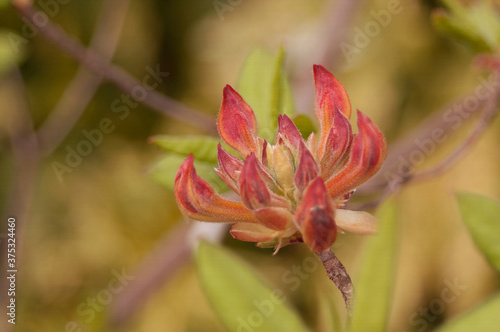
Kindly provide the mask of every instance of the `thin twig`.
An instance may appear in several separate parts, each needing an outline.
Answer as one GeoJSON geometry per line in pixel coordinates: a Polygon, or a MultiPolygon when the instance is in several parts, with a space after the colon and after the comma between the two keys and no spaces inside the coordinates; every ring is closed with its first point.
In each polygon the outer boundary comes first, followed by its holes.
{"type": "MultiPolygon", "coordinates": [[[[98,54],[91,49],[87,49],[79,42],[70,36],[60,27],[56,25],[48,19],[41,25],[34,17],[41,14],[37,9],[31,6],[18,5],[18,1],[13,4],[24,18],[25,18],[39,30],[40,34],[59,48],[78,61],[94,74],[115,85],[127,94],[132,95],[134,88],[140,87],[144,84],[134,78],[120,67],[109,63],[98,54]]],[[[213,118],[186,106],[156,91],[148,91],[141,102],[160,113],[171,117],[197,127],[208,133],[215,134],[217,133],[215,122],[213,118]]]]}
{"type": "Polygon", "coordinates": [[[191,247],[185,242],[191,225],[184,223],[169,232],[160,242],[159,246],[148,255],[132,273],[136,278],[124,291],[117,295],[112,304],[111,311],[111,324],[118,326],[124,325],[137,310],[143,306],[145,301],[149,298],[152,293],[163,285],[174,275],[177,270],[190,260],[191,252],[191,247]]]}
{"type": "Polygon", "coordinates": [[[493,98],[489,99],[485,109],[476,123],[476,126],[471,130],[469,134],[453,152],[449,154],[446,158],[436,165],[426,170],[414,174],[407,182],[414,182],[426,180],[437,176],[445,172],[455,165],[458,160],[460,159],[477,144],[480,138],[486,131],[489,125],[497,114],[498,108],[498,91],[493,98]]]}
{"type": "Polygon", "coordinates": [[[187,223],[181,222],[181,224],[169,232],[160,242],[157,249],[153,250],[136,268],[132,273],[136,278],[124,291],[117,295],[112,304],[110,319],[111,323],[116,326],[124,326],[130,319],[143,305],[156,290],[166,284],[176,273],[181,268],[190,262],[193,252],[196,248],[199,240],[203,239],[213,242],[220,242],[227,232],[228,224],[213,224],[196,222],[192,223],[187,223]]]}
{"type": "MultiPolygon", "coordinates": [[[[386,173],[396,169],[402,164],[401,160],[406,160],[408,157],[417,148],[415,140],[423,141],[432,137],[433,131],[437,128],[441,129],[444,137],[455,130],[455,122],[448,119],[445,114],[454,108],[454,105],[463,105],[467,99],[475,95],[472,91],[462,98],[436,111],[427,119],[422,122],[419,126],[406,136],[399,139],[393,144],[389,148],[388,156],[379,172],[369,181],[357,189],[357,194],[367,194],[384,189],[387,185],[387,180],[384,178],[386,173]]],[[[472,107],[468,108],[467,112],[471,115],[473,115],[480,111],[487,101],[480,101],[472,107]]]]}
{"type": "MultiPolygon", "coordinates": [[[[38,130],[38,134],[40,153],[44,155],[49,155],[62,141],[67,136],[86,108],[100,85],[102,81],[102,77],[91,74],[82,64],[77,73],[64,92],[62,96],[46,121],[42,124],[38,130]]],[[[101,55],[103,62],[109,63],[115,51],[126,15],[130,0],[109,0],[104,2],[90,43],[89,48],[101,55]]]]}
{"type": "MultiPolygon", "coordinates": [[[[5,110],[12,112],[6,116],[7,122],[6,127],[11,141],[12,153],[14,163],[12,181],[2,219],[2,236],[7,235],[7,218],[11,217],[15,218],[16,268],[22,264],[26,222],[32,202],[34,193],[38,163],[38,147],[28,106],[26,102],[27,98],[21,74],[17,68],[9,76],[9,85],[3,88],[3,92],[10,97],[9,107],[5,110]]],[[[6,276],[7,266],[7,241],[2,238],[1,247],[2,276],[0,283],[0,289],[8,289],[6,276]]],[[[8,304],[7,292],[0,292],[0,303],[5,308],[8,304]]],[[[0,326],[5,325],[0,330],[9,332],[13,326],[4,319],[0,326]]],[[[17,277],[23,272],[20,267],[17,277]]]]}
{"type": "MultiPolygon", "coordinates": [[[[384,201],[388,197],[398,191],[404,185],[411,183],[428,180],[436,177],[444,173],[454,166],[462,158],[477,144],[480,138],[486,131],[489,125],[498,113],[498,107],[500,95],[500,87],[496,87],[488,98],[483,102],[484,108],[479,118],[465,139],[447,156],[437,164],[419,172],[411,173],[407,173],[394,178],[392,182],[385,182],[385,187],[376,199],[362,204],[358,209],[371,209],[376,207],[384,201]]],[[[493,73],[495,85],[500,86],[500,78],[499,73],[493,73]]]]}
{"type": "Polygon", "coordinates": [[[327,275],[334,283],[341,293],[345,302],[347,312],[351,317],[354,295],[354,290],[352,282],[350,277],[346,269],[330,248],[328,250],[320,252],[315,252],[323,264],[325,268],[327,275]]]}

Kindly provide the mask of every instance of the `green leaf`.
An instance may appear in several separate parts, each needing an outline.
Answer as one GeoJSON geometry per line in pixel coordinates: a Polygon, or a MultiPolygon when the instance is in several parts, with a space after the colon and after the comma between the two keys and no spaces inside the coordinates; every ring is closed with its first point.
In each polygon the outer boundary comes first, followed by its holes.
{"type": "Polygon", "coordinates": [[[358,281],[355,285],[356,294],[353,315],[350,330],[352,332],[385,332],[389,316],[395,278],[397,242],[396,211],[395,206],[391,203],[386,203],[382,208],[378,215],[380,223],[379,233],[371,238],[367,250],[367,255],[362,266],[358,281]]]}
{"type": "Polygon", "coordinates": [[[458,193],[457,197],[462,217],[474,241],[494,269],[500,274],[500,203],[490,198],[474,194],[466,193],[458,193]]]}
{"type": "Polygon", "coordinates": [[[490,1],[482,1],[472,2],[466,8],[460,1],[454,0],[442,0],[449,11],[439,10],[434,13],[433,18],[434,24],[437,29],[466,44],[477,52],[483,52],[488,51],[493,53],[497,52],[500,46],[500,16],[495,8],[490,1]]]}
{"type": "Polygon", "coordinates": [[[492,298],[471,311],[458,317],[437,330],[437,332],[468,332],[472,331],[477,332],[483,332],[498,331],[499,325],[498,315],[500,312],[500,295],[497,295],[492,298]]]}
{"type": "MultiPolygon", "coordinates": [[[[150,173],[154,179],[165,187],[170,190],[174,190],[174,184],[175,176],[180,165],[185,160],[185,156],[182,156],[173,154],[169,154],[153,165],[149,170],[150,173]]],[[[218,176],[214,170],[217,164],[202,162],[195,159],[194,164],[197,174],[200,176],[212,185],[216,191],[221,192],[228,190],[228,188],[222,180],[218,176]]]]}
{"type": "Polygon", "coordinates": [[[291,93],[291,89],[283,69],[283,63],[284,53],[282,48],[276,57],[260,49],[255,49],[249,56],[245,63],[239,78],[238,91],[254,111],[257,119],[259,136],[269,141],[273,140],[276,133],[277,126],[278,114],[285,114],[292,116],[294,112],[293,99],[291,93]]]}
{"type": "Polygon", "coordinates": [[[284,303],[284,294],[278,289],[273,289],[265,285],[253,269],[244,262],[221,247],[202,242],[198,250],[195,261],[200,284],[205,294],[211,303],[213,308],[229,331],[260,331],[264,332],[275,331],[303,332],[309,331],[302,320],[294,310],[284,303]]]}
{"type": "Polygon", "coordinates": [[[318,316],[318,324],[317,328],[318,332],[332,332],[343,331],[340,323],[340,319],[337,313],[337,309],[333,300],[334,297],[330,294],[322,289],[316,287],[316,295],[318,306],[317,312],[318,316]]]}
{"type": "Polygon", "coordinates": [[[5,29],[0,29],[0,76],[6,73],[19,64],[26,58],[26,45],[27,40],[16,33],[5,29]]]}
{"type": "Polygon", "coordinates": [[[221,139],[209,136],[183,136],[161,135],[150,137],[150,142],[157,145],[166,151],[175,153],[187,157],[191,152],[194,156],[195,160],[211,163],[217,163],[217,146],[221,139]]]}

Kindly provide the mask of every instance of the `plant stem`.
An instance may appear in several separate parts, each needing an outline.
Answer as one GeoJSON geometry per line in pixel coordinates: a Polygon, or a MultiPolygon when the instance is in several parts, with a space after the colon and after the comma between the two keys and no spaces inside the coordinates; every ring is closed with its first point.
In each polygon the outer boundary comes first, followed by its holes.
{"type": "Polygon", "coordinates": [[[342,294],[343,298],[345,302],[347,312],[351,317],[352,313],[352,307],[353,303],[354,291],[353,285],[350,277],[346,269],[331,249],[320,252],[315,252],[323,264],[327,273],[328,278],[333,281],[342,294]]]}
{"type": "MultiPolygon", "coordinates": [[[[130,74],[120,67],[113,64],[92,49],[88,49],[77,40],[69,35],[59,26],[48,20],[43,25],[36,21],[35,17],[40,14],[39,10],[24,1],[17,0],[11,3],[22,16],[40,31],[40,34],[57,47],[79,62],[100,79],[110,82],[127,94],[131,95],[134,88],[142,86],[142,82],[134,78],[130,74]]],[[[216,135],[217,131],[214,118],[210,116],[195,110],[155,90],[149,90],[141,103],[160,113],[199,128],[207,133],[216,135]]]]}

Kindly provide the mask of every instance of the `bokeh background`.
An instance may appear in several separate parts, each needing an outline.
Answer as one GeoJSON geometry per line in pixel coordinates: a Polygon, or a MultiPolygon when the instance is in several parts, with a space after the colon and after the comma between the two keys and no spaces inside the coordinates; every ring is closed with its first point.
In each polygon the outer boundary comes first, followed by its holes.
{"type": "MultiPolygon", "coordinates": [[[[169,258],[168,244],[186,242],[180,229],[185,222],[178,210],[172,192],[153,180],[147,169],[166,154],[148,142],[148,138],[157,134],[187,135],[201,133],[196,127],[164,116],[139,103],[123,121],[110,108],[123,92],[109,82],[99,87],[81,116],[54,151],[41,159],[35,171],[33,195],[25,207],[26,214],[15,215],[25,225],[18,238],[19,258],[17,291],[18,311],[14,331],[72,331],[67,322],[73,322],[84,331],[224,331],[200,289],[189,255],[179,254],[184,264],[172,266],[168,279],[156,283],[150,296],[117,324],[110,324],[130,283],[97,310],[93,319],[78,310],[79,306],[109,287],[116,271],[134,276],[136,281],[150,269],[161,268],[169,258]],[[96,129],[103,118],[110,118],[116,127],[74,170],[58,179],[53,162],[65,163],[68,146],[74,148],[84,137],[81,131],[96,129]]],[[[438,33],[433,27],[430,16],[438,4],[433,1],[397,1],[402,11],[391,16],[388,24],[352,57],[346,57],[338,44],[329,47],[337,52],[322,58],[317,56],[337,32],[324,29],[332,24],[339,1],[260,0],[218,1],[232,9],[217,13],[216,2],[199,0],[177,1],[159,0],[121,1],[73,0],[60,6],[52,20],[85,45],[89,44],[103,5],[128,6],[112,61],[140,80],[147,74],[146,68],[158,66],[169,74],[156,90],[215,118],[219,108],[224,84],[236,85],[241,66],[251,51],[258,46],[275,53],[282,45],[286,51],[285,66],[296,93],[297,112],[312,113],[314,102],[303,88],[304,84],[313,86],[312,65],[319,60],[343,82],[354,106],[369,115],[393,144],[406,136],[431,114],[474,88],[485,75],[473,62],[473,54],[465,46],[438,33]]],[[[448,173],[433,180],[406,186],[393,197],[398,207],[399,244],[394,302],[388,331],[418,331],[410,316],[440,296],[446,280],[457,280],[467,288],[422,330],[429,331],[484,300],[499,288],[498,278],[474,245],[461,221],[454,195],[458,191],[474,192],[500,198],[500,155],[498,151],[500,124],[497,119],[490,127],[478,145],[448,173]]],[[[4,216],[12,213],[12,190],[17,168],[9,139],[9,127],[15,126],[19,107],[27,106],[35,128],[39,128],[49,116],[80,67],[78,63],[39,34],[28,40],[18,60],[18,69],[6,68],[0,78],[0,197],[4,216]]],[[[234,241],[225,233],[222,242],[255,267],[271,284],[285,292],[288,300],[315,331],[326,331],[318,320],[315,294],[322,291],[332,295],[340,316],[344,316],[341,297],[320,269],[293,291],[281,281],[282,274],[309,255],[305,246],[284,247],[274,258],[271,250],[257,249],[252,244],[234,241]]],[[[387,0],[357,1],[341,41],[355,45],[356,32],[374,19],[373,13],[389,7],[387,0]]],[[[343,234],[333,248],[355,280],[366,238],[343,234]]],[[[428,156],[420,168],[430,166],[445,157],[468,133],[471,116],[428,156]]],[[[3,39],[9,31],[20,33],[24,23],[15,9],[8,6],[0,9],[0,29],[3,39]]],[[[108,20],[117,20],[112,10],[108,20]]]]}

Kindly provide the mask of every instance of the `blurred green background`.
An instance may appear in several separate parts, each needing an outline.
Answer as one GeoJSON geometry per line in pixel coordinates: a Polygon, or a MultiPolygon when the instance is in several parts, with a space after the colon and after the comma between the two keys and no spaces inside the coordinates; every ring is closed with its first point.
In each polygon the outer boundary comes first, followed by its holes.
{"type": "MultiPolygon", "coordinates": [[[[26,229],[17,246],[22,247],[17,286],[18,314],[14,331],[68,331],[68,322],[73,321],[84,331],[224,331],[200,290],[194,269],[189,259],[168,281],[155,285],[153,294],[119,328],[109,324],[110,313],[120,294],[114,294],[110,303],[95,310],[96,318],[89,321],[76,308],[109,287],[116,271],[124,271],[137,278],[146,271],[144,261],[152,251],[170,241],[166,236],[183,222],[172,193],[154,181],[146,170],[165,154],[147,142],[148,137],[158,134],[199,134],[195,127],[163,116],[140,104],[122,121],[110,106],[123,93],[112,84],[104,83],[99,88],[81,117],[57,149],[41,161],[36,174],[36,186],[25,222],[26,229]],[[110,118],[116,127],[71,173],[65,173],[60,182],[53,168],[53,162],[64,163],[68,146],[74,148],[84,137],[81,131],[96,129],[103,118],[110,118]]],[[[143,0],[130,2],[113,61],[140,80],[147,74],[146,67],[157,66],[170,74],[156,90],[216,118],[225,84],[235,85],[244,60],[255,47],[263,47],[275,53],[283,45],[286,52],[285,66],[293,83],[304,77],[313,85],[312,67],[316,52],[329,40],[329,33],[320,28],[331,19],[330,2],[319,0],[242,0],[219,16],[213,1],[192,0],[178,1],[143,0]]],[[[440,296],[446,280],[457,280],[468,288],[432,320],[426,320],[426,332],[479,303],[499,289],[498,278],[474,245],[460,219],[453,192],[464,190],[500,198],[500,156],[498,152],[500,122],[493,123],[476,148],[445,175],[427,182],[407,186],[394,198],[398,207],[400,230],[394,303],[388,331],[418,331],[410,316],[440,296]]],[[[484,73],[472,64],[473,54],[462,45],[436,32],[429,16],[436,2],[400,0],[401,11],[348,62],[342,51],[334,64],[322,63],[337,76],[347,89],[353,106],[371,117],[392,144],[408,133],[433,112],[478,85],[484,73]]],[[[288,300],[316,331],[326,331],[317,318],[317,293],[330,294],[343,318],[342,298],[320,269],[293,291],[281,282],[282,274],[310,254],[304,246],[285,247],[273,258],[271,250],[255,248],[253,244],[234,241],[226,234],[223,242],[251,264],[276,287],[284,290],[288,300]]],[[[36,129],[47,118],[78,69],[78,63],[38,34],[25,45],[25,54],[19,65],[26,91],[26,101],[36,129]]],[[[15,171],[7,128],[20,100],[14,97],[11,71],[2,72],[0,87],[0,195],[3,214],[8,214],[8,198],[15,171]]],[[[104,1],[90,0],[74,0],[62,5],[52,20],[84,44],[88,44],[104,1]]],[[[333,248],[355,279],[366,238],[347,234],[340,236],[333,248]]],[[[387,8],[388,0],[360,1],[343,41],[353,45],[357,29],[364,29],[366,23],[373,20],[372,12],[387,8]]],[[[424,168],[442,159],[468,132],[470,125],[464,123],[418,168],[424,168]]],[[[24,25],[15,9],[8,7],[0,9],[0,30],[19,33],[24,25]]],[[[307,99],[298,112],[311,113],[314,101],[307,99]]],[[[163,263],[161,257],[146,264],[157,266],[163,263]]]]}

